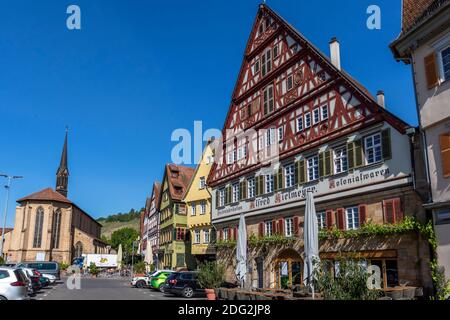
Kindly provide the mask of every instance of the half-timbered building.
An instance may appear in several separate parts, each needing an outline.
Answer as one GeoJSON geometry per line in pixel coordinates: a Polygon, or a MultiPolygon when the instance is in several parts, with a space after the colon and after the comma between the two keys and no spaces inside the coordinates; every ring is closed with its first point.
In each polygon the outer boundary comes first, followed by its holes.
{"type": "MultiPolygon", "coordinates": [[[[247,282],[256,287],[285,287],[302,282],[304,201],[307,190],[314,193],[319,226],[323,230],[352,231],[370,223],[376,225],[401,224],[407,216],[425,222],[425,216],[420,197],[414,188],[413,153],[415,130],[384,107],[384,93],[378,92],[377,100],[360,84],[341,68],[339,43],[335,38],[330,41],[330,59],[264,3],[259,8],[249,39],[223,130],[223,140],[216,148],[216,158],[208,179],[208,184],[212,189],[212,221],[217,231],[217,259],[227,264],[227,281],[234,281],[235,255],[233,243],[236,239],[239,215],[245,213],[249,243],[247,282]]],[[[431,285],[428,266],[429,248],[427,241],[415,231],[385,236],[374,233],[364,237],[320,237],[320,257],[332,262],[344,255],[357,255],[369,264],[378,265],[382,271],[383,287],[390,287],[405,283],[427,287],[431,285]]]]}

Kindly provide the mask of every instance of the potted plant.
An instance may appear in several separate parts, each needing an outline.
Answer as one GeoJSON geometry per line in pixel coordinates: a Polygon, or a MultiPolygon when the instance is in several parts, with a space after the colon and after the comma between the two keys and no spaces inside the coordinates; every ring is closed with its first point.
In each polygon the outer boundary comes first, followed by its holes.
{"type": "Polygon", "coordinates": [[[98,273],[100,272],[99,268],[94,264],[96,263],[91,262],[89,267],[89,271],[90,273],[93,277],[97,277],[98,273]]]}
{"type": "Polygon", "coordinates": [[[206,262],[200,266],[199,271],[198,277],[198,281],[201,287],[205,289],[205,291],[208,300],[216,300],[216,295],[214,289],[220,287],[224,280],[225,269],[224,266],[216,262],[206,262]]]}

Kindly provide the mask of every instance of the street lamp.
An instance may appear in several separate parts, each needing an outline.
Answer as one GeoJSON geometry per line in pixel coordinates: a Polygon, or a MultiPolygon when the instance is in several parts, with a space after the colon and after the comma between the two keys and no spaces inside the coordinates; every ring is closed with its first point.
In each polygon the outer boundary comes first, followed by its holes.
{"type": "Polygon", "coordinates": [[[10,176],[6,174],[0,174],[0,177],[5,177],[7,180],[7,184],[5,185],[6,193],[6,199],[4,213],[4,219],[3,224],[2,235],[0,245],[0,257],[3,257],[3,249],[5,233],[6,227],[7,215],[9,196],[9,194],[12,180],[16,179],[20,179],[24,177],[20,176],[10,176]]]}

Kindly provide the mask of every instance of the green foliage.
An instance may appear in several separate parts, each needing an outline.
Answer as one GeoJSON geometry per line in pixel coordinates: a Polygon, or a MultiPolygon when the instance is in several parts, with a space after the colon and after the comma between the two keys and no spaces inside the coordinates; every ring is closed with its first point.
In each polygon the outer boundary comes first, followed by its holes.
{"type": "Polygon", "coordinates": [[[3,265],[5,263],[4,258],[0,256],[0,265],[3,265]]]}
{"type": "Polygon", "coordinates": [[[328,261],[322,261],[318,263],[314,273],[314,284],[315,290],[321,292],[322,296],[327,300],[375,300],[381,296],[381,291],[370,290],[367,285],[367,281],[370,276],[365,266],[361,264],[358,260],[350,259],[339,259],[339,270],[338,274],[334,275],[332,264],[328,261]]]}
{"type": "Polygon", "coordinates": [[[131,209],[128,213],[119,213],[110,215],[106,217],[107,218],[103,217],[97,219],[98,222],[127,222],[140,218],[140,213],[143,209],[136,211],[135,209],[131,209]]]}
{"type": "Polygon", "coordinates": [[[138,262],[134,264],[134,273],[140,274],[144,274],[146,271],[145,262],[143,261],[138,261],[138,262]]]}
{"type": "Polygon", "coordinates": [[[107,244],[110,244],[111,239],[110,241],[107,237],[108,236],[103,235],[101,236],[101,240],[107,244]]]}
{"type": "Polygon", "coordinates": [[[251,234],[248,239],[248,241],[250,246],[254,246],[271,245],[285,245],[292,244],[297,239],[293,237],[287,237],[280,235],[265,236],[261,238],[262,237],[257,237],[253,234],[251,234]]]}
{"type": "Polygon", "coordinates": [[[156,271],[155,265],[154,264],[150,264],[150,271],[152,274],[155,270],[156,271]]]}
{"type": "Polygon", "coordinates": [[[435,260],[431,261],[430,264],[431,271],[432,275],[432,279],[435,287],[436,293],[435,299],[439,300],[446,300],[450,295],[450,281],[447,280],[445,276],[445,271],[444,267],[438,265],[436,258],[435,260]]]}
{"type": "Polygon", "coordinates": [[[236,241],[227,240],[227,241],[222,240],[218,240],[216,243],[216,246],[219,248],[232,248],[236,246],[236,241]]]}
{"type": "Polygon", "coordinates": [[[110,243],[112,247],[113,248],[117,250],[120,244],[122,244],[122,248],[124,255],[125,253],[129,253],[131,254],[132,249],[133,241],[137,240],[137,239],[139,235],[138,231],[132,228],[122,228],[118,230],[117,230],[112,233],[110,243]]]}
{"type": "Polygon", "coordinates": [[[89,268],[89,270],[90,274],[95,275],[97,275],[100,271],[100,269],[94,264],[96,263],[91,262],[89,268]]]}
{"type": "Polygon", "coordinates": [[[62,271],[66,271],[68,269],[69,265],[70,264],[65,263],[61,262],[63,263],[59,263],[59,269],[62,271]]]}
{"type": "Polygon", "coordinates": [[[221,264],[215,261],[211,261],[213,262],[208,262],[201,264],[199,268],[198,281],[201,287],[207,289],[212,289],[220,287],[224,281],[225,267],[221,264]]]}

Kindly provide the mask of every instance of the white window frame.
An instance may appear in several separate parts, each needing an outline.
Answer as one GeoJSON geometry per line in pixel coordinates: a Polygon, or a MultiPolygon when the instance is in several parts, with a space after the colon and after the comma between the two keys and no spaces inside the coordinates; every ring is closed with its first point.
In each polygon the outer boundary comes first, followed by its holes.
{"type": "Polygon", "coordinates": [[[264,175],[264,186],[265,192],[266,194],[271,193],[274,191],[274,176],[270,174],[266,175],[264,175]]]}
{"type": "Polygon", "coordinates": [[[308,112],[304,114],[304,128],[306,129],[311,127],[311,112],[308,112]]]}
{"type": "Polygon", "coordinates": [[[204,200],[203,199],[200,203],[200,215],[205,215],[206,213],[206,201],[204,200]]]}
{"type": "Polygon", "coordinates": [[[275,109],[274,91],[274,87],[273,84],[271,84],[266,87],[263,92],[263,113],[266,109],[265,106],[267,103],[267,113],[264,115],[272,113],[275,109]]]}
{"type": "Polygon", "coordinates": [[[229,239],[229,228],[224,228],[222,232],[222,236],[224,241],[228,241],[229,239]]]}
{"type": "Polygon", "coordinates": [[[204,242],[205,244],[209,244],[210,242],[210,230],[204,230],[203,232],[204,242]]]}
{"type": "Polygon", "coordinates": [[[236,203],[239,202],[240,195],[239,192],[239,183],[234,183],[232,186],[232,203],[236,203]]]}
{"type": "MultiPolygon", "coordinates": [[[[438,51],[438,57],[440,69],[440,77],[442,82],[449,80],[450,80],[450,71],[449,69],[449,73],[448,78],[445,77],[445,73],[443,56],[443,52],[446,50],[450,50],[450,44],[449,44],[438,51]]],[[[448,63],[450,69],[450,63],[449,64],[448,63]]]]}
{"type": "Polygon", "coordinates": [[[261,74],[263,77],[270,73],[272,70],[272,51],[269,47],[263,54],[261,60],[261,74]]]}
{"type": "Polygon", "coordinates": [[[266,138],[265,136],[266,142],[266,147],[269,147],[275,143],[275,128],[271,127],[273,128],[268,128],[266,131],[266,138]]]}
{"type": "Polygon", "coordinates": [[[319,230],[321,229],[325,229],[327,227],[326,220],[326,211],[321,211],[316,213],[317,217],[318,226],[319,230]]]}
{"type": "Polygon", "coordinates": [[[289,218],[285,218],[284,223],[284,232],[286,237],[290,237],[294,236],[294,231],[295,233],[294,226],[294,221],[293,217],[287,217],[289,218]]]}
{"type": "Polygon", "coordinates": [[[345,213],[346,229],[349,230],[354,230],[358,229],[360,225],[359,216],[359,208],[356,206],[352,207],[345,208],[345,213]]]}
{"type": "Polygon", "coordinates": [[[295,168],[294,164],[289,164],[284,167],[284,176],[285,188],[290,188],[295,186],[295,168]]]}
{"type": "Polygon", "coordinates": [[[311,156],[306,159],[307,165],[307,173],[308,181],[314,181],[319,179],[320,178],[319,173],[319,166],[318,155],[313,155],[315,156],[311,156]]]}
{"type": "Polygon", "coordinates": [[[292,73],[291,75],[289,75],[286,79],[286,91],[288,92],[294,88],[294,81],[292,73]]]}
{"type": "Polygon", "coordinates": [[[226,192],[224,188],[219,190],[219,200],[218,198],[219,204],[218,202],[219,206],[220,207],[221,207],[225,205],[225,192],[226,192]]]}
{"type": "Polygon", "coordinates": [[[191,216],[196,216],[196,203],[191,203],[191,216]]]}
{"type": "Polygon", "coordinates": [[[278,130],[278,142],[282,142],[284,138],[284,128],[281,126],[279,126],[277,132],[278,130]]]}
{"type": "Polygon", "coordinates": [[[247,181],[247,194],[249,199],[254,198],[256,195],[256,189],[255,178],[249,178],[247,181]]]}
{"type": "Polygon", "coordinates": [[[297,118],[296,124],[297,130],[297,132],[299,132],[303,131],[303,126],[304,122],[303,119],[303,115],[302,115],[298,117],[297,118]]]}
{"type": "Polygon", "coordinates": [[[265,221],[264,224],[264,235],[267,236],[272,236],[273,234],[272,221],[265,221]]]}
{"type": "Polygon", "coordinates": [[[382,153],[382,140],[381,133],[376,133],[371,135],[364,138],[364,148],[365,160],[367,165],[381,162],[383,160],[382,153]],[[373,160],[369,162],[369,157],[372,151],[373,153],[373,160]],[[375,142],[375,137],[377,137],[378,135],[379,141],[380,142],[376,143],[375,142]],[[377,156],[377,151],[379,151],[379,157],[377,160],[376,154],[377,156]],[[372,142],[372,146],[368,146],[368,142],[372,142]]]}
{"type": "Polygon", "coordinates": [[[206,179],[203,175],[203,177],[200,177],[199,182],[199,189],[205,189],[206,185],[206,179]]]}
{"type": "Polygon", "coordinates": [[[320,110],[319,108],[315,108],[314,110],[313,108],[313,123],[314,125],[319,123],[321,121],[320,110]]]}
{"type": "Polygon", "coordinates": [[[341,146],[340,146],[333,149],[333,158],[334,170],[334,174],[339,174],[347,171],[348,169],[347,149],[345,145],[341,146]]]}
{"type": "Polygon", "coordinates": [[[321,120],[323,121],[328,119],[329,117],[329,111],[328,104],[326,104],[321,106],[321,120]]]}
{"type": "Polygon", "coordinates": [[[196,230],[198,229],[194,230],[194,244],[200,244],[201,242],[201,234],[200,230],[196,230]]]}
{"type": "Polygon", "coordinates": [[[254,64],[254,73],[255,75],[260,72],[261,68],[260,67],[260,61],[259,57],[257,58],[256,59],[256,60],[254,64]]]}
{"type": "Polygon", "coordinates": [[[277,59],[279,57],[280,53],[279,43],[275,44],[277,45],[274,45],[273,50],[273,54],[272,52],[273,59],[277,59]],[[278,54],[275,54],[275,50],[276,52],[278,54]]]}

